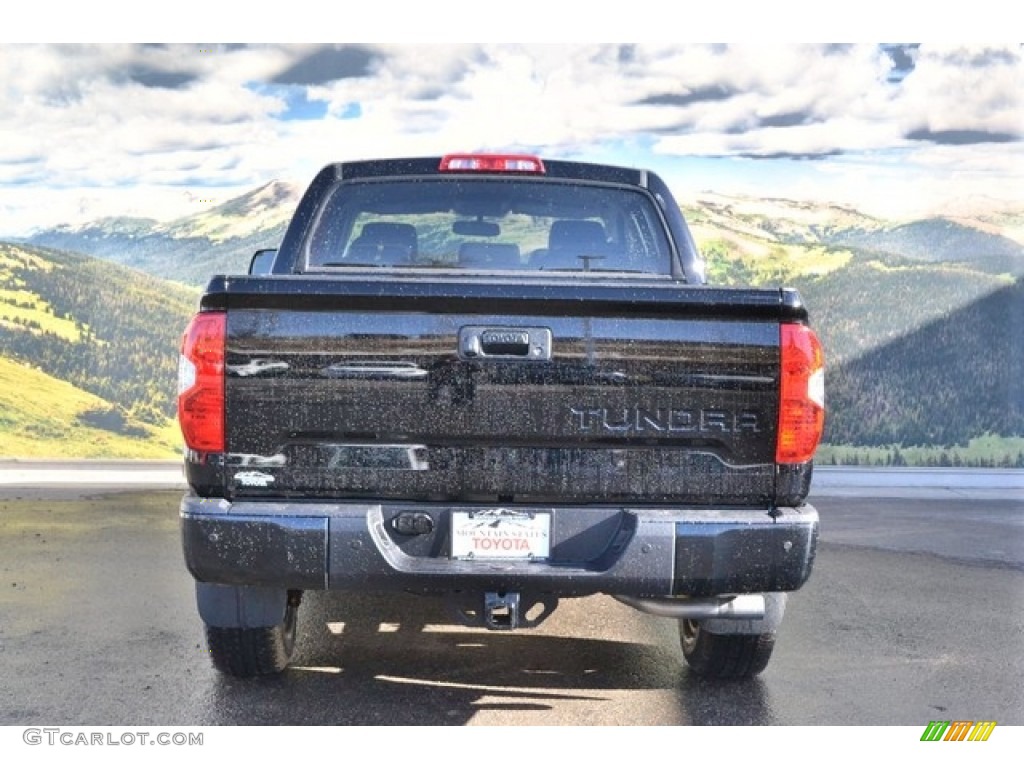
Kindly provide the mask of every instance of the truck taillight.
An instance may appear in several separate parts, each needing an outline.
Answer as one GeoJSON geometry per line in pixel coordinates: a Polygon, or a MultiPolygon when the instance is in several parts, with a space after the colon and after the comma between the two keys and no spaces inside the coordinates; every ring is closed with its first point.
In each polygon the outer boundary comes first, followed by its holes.
{"type": "Polygon", "coordinates": [[[545,170],[542,160],[538,157],[530,155],[512,154],[478,154],[450,154],[443,157],[439,167],[440,172],[483,172],[544,174],[545,170]]]}
{"type": "Polygon", "coordinates": [[[822,436],[824,425],[824,356],[821,344],[812,330],[800,324],[781,324],[781,377],[776,462],[780,464],[793,464],[806,462],[811,460],[822,436]]]}
{"type": "Polygon", "coordinates": [[[225,447],[224,432],[224,369],[226,326],[226,314],[222,312],[205,312],[194,316],[183,336],[178,375],[178,412],[179,422],[186,445],[197,452],[222,453],[225,447]]]}

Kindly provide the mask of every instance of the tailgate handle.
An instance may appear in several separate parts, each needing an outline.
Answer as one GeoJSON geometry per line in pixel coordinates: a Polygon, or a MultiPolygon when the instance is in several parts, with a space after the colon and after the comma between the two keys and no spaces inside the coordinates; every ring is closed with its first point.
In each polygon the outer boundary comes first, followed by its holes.
{"type": "Polygon", "coordinates": [[[480,348],[484,355],[503,355],[528,356],[530,351],[530,340],[529,333],[525,331],[503,330],[487,330],[480,335],[480,348]]]}
{"type": "Polygon", "coordinates": [[[488,358],[534,360],[551,360],[551,331],[546,328],[516,328],[473,326],[466,326],[460,329],[459,353],[462,358],[488,358]]]}

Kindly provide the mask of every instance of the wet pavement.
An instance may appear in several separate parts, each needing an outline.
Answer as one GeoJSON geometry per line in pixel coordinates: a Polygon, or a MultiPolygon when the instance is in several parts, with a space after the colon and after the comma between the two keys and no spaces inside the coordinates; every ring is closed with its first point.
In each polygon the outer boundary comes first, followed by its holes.
{"type": "Polygon", "coordinates": [[[997,720],[1001,725],[1024,724],[1024,507],[1020,500],[819,498],[823,537],[808,586],[792,596],[772,661],[764,674],[750,682],[711,685],[689,675],[682,660],[674,621],[642,615],[605,596],[565,601],[539,629],[496,634],[452,625],[438,600],[402,595],[308,594],[304,601],[294,666],[277,679],[254,681],[223,679],[210,666],[177,533],[177,491],[135,491],[120,494],[6,489],[0,500],[0,725],[435,724],[649,724],[924,725],[935,719],[997,720]]]}

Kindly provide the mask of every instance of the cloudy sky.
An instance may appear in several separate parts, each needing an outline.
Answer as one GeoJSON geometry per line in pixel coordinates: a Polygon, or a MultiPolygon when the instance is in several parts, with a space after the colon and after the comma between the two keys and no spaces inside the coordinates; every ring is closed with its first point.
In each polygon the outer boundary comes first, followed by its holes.
{"type": "Polygon", "coordinates": [[[0,236],[21,236],[36,228],[108,215],[176,216],[201,210],[275,178],[306,183],[321,165],[336,160],[480,150],[511,150],[648,167],[663,173],[683,200],[705,190],[843,203],[890,219],[978,206],[1024,207],[1024,50],[1020,45],[806,44],[411,44],[36,44],[2,43],[0,49],[0,236]]]}

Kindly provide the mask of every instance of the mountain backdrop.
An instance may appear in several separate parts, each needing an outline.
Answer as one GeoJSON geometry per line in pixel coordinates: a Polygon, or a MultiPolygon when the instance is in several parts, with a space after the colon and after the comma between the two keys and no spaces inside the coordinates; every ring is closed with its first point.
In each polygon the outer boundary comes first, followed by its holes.
{"type": "MultiPolygon", "coordinates": [[[[705,194],[683,208],[708,263],[710,280],[716,284],[790,285],[800,289],[827,351],[828,421],[826,439],[833,446],[886,447],[891,458],[910,446],[956,447],[992,434],[1010,439],[991,462],[1024,465],[1024,369],[1021,334],[1024,299],[1024,212],[935,218],[906,222],[887,222],[847,208],[774,199],[742,198],[705,194]]],[[[26,242],[0,244],[0,378],[5,384],[0,405],[0,455],[15,455],[31,446],[53,455],[58,447],[101,439],[98,450],[173,452],[177,437],[170,420],[178,339],[201,287],[212,273],[244,272],[254,250],[279,245],[300,190],[275,181],[208,211],[170,222],[115,218],[38,232],[26,242]],[[9,394],[46,391],[45,402],[75,403],[67,412],[29,413],[32,399],[9,394]]]]}
{"type": "Polygon", "coordinates": [[[107,218],[77,226],[63,226],[37,233],[27,242],[51,248],[82,253],[132,267],[169,280],[200,286],[213,274],[245,272],[255,250],[278,245],[299,199],[300,188],[284,182],[275,181],[202,213],[163,223],[150,219],[128,218],[107,218]]]}

